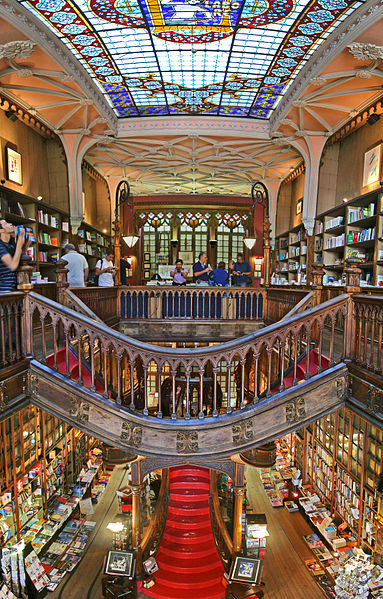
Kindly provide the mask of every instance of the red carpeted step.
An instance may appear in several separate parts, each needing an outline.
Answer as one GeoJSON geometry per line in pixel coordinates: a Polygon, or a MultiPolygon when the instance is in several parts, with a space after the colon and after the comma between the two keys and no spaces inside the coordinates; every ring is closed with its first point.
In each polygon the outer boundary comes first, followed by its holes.
{"type": "Polygon", "coordinates": [[[155,584],[151,589],[145,590],[146,594],[154,599],[222,599],[225,595],[224,570],[215,543],[211,527],[209,504],[209,487],[210,475],[209,470],[185,466],[170,469],[170,494],[167,519],[164,532],[156,558],[160,569],[154,574],[155,584]]]}
{"type": "Polygon", "coordinates": [[[225,596],[225,587],[222,582],[218,584],[213,584],[211,589],[201,589],[193,591],[188,591],[184,589],[175,589],[161,583],[156,584],[150,589],[145,589],[145,595],[146,595],[155,599],[223,599],[225,596]]]}
{"type": "MultiPolygon", "coordinates": [[[[69,370],[71,379],[77,381],[79,373],[79,365],[77,356],[71,351],[69,351],[69,370]]],[[[58,371],[62,374],[66,374],[66,348],[61,348],[57,353],[57,357],[56,359],[58,371]]],[[[88,368],[82,363],[82,375],[83,385],[89,389],[91,385],[91,374],[88,368]]],[[[100,393],[104,393],[104,387],[96,378],[94,382],[96,390],[100,393]]],[[[47,366],[54,367],[54,354],[47,357],[47,366]]]]}

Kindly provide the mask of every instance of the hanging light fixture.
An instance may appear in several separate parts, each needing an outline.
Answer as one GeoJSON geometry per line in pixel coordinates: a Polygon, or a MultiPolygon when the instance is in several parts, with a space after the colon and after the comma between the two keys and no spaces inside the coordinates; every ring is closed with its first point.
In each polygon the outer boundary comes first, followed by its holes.
{"type": "Polygon", "coordinates": [[[249,250],[253,249],[254,246],[257,240],[257,238],[255,237],[247,237],[243,239],[243,241],[244,243],[249,250]]]}
{"type": "Polygon", "coordinates": [[[127,246],[131,248],[136,244],[139,238],[139,237],[134,235],[130,235],[128,236],[124,236],[123,239],[127,246]]]}

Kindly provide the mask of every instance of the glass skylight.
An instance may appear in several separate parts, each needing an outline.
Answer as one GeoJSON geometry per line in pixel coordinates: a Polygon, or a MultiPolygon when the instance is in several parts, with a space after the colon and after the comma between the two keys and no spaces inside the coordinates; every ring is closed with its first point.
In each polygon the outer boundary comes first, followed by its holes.
{"type": "Polygon", "coordinates": [[[366,0],[185,0],[18,0],[47,23],[66,44],[101,88],[119,117],[179,114],[193,114],[269,118],[282,97],[309,58],[327,36],[351,13],[366,0]]]}

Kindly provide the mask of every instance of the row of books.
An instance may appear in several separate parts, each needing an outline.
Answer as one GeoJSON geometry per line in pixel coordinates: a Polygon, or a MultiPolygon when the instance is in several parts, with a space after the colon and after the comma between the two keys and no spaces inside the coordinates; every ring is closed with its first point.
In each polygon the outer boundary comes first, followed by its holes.
{"type": "Polygon", "coordinates": [[[96,256],[98,255],[98,251],[97,247],[94,247],[88,244],[82,243],[83,244],[79,244],[78,249],[79,252],[82,253],[94,256],[96,256]]]}
{"type": "Polygon", "coordinates": [[[281,261],[286,260],[288,256],[287,252],[280,251],[279,254],[279,260],[281,261]]]}
{"type": "Polygon", "coordinates": [[[38,261],[47,263],[48,262],[53,263],[57,263],[59,260],[59,252],[48,253],[48,252],[39,251],[38,254],[38,261]]]}
{"type": "Polygon", "coordinates": [[[38,236],[39,242],[48,245],[52,245],[58,247],[59,241],[58,237],[53,237],[47,233],[45,232],[39,232],[38,236]]]}
{"type": "Polygon", "coordinates": [[[341,247],[345,245],[345,235],[343,232],[341,235],[332,237],[326,240],[326,249],[331,249],[337,247],[341,247]]]}
{"type": "MultiPolygon", "coordinates": [[[[338,216],[328,220],[325,225],[325,230],[327,231],[344,225],[344,216],[338,216]]],[[[322,230],[323,232],[323,228],[322,226],[322,230]]]]}
{"type": "Polygon", "coordinates": [[[371,227],[373,228],[364,229],[360,231],[350,231],[347,236],[347,244],[357,243],[371,240],[375,239],[376,229],[376,227],[371,227]]]}
{"type": "Polygon", "coordinates": [[[352,223],[375,215],[375,205],[372,201],[367,207],[349,208],[348,223],[352,223]]]}
{"type": "Polygon", "coordinates": [[[293,257],[300,256],[300,248],[298,247],[291,247],[289,250],[289,257],[293,257]]]}
{"type": "Polygon", "coordinates": [[[58,217],[55,216],[47,213],[42,210],[38,210],[38,221],[43,224],[50,226],[54,228],[59,228],[59,221],[58,217]]]}

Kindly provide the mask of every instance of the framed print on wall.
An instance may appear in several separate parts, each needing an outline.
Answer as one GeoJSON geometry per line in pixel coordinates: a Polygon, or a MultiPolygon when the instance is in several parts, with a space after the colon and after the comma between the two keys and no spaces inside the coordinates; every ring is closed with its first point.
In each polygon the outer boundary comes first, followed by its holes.
{"type": "Polygon", "coordinates": [[[110,550],[107,555],[105,570],[105,574],[117,576],[123,576],[132,577],[134,573],[135,563],[134,556],[133,552],[127,552],[114,550],[110,550]]]}
{"type": "Polygon", "coordinates": [[[297,201],[296,208],[296,215],[298,215],[302,213],[303,209],[303,198],[301,198],[301,199],[297,201]]]}
{"type": "Polygon", "coordinates": [[[365,187],[377,182],[380,180],[381,160],[381,144],[378,144],[373,148],[364,153],[363,180],[362,186],[365,187]]]}
{"type": "Polygon", "coordinates": [[[9,147],[6,147],[6,156],[7,178],[8,180],[18,184],[22,186],[22,175],[21,154],[15,150],[9,147]]]}

